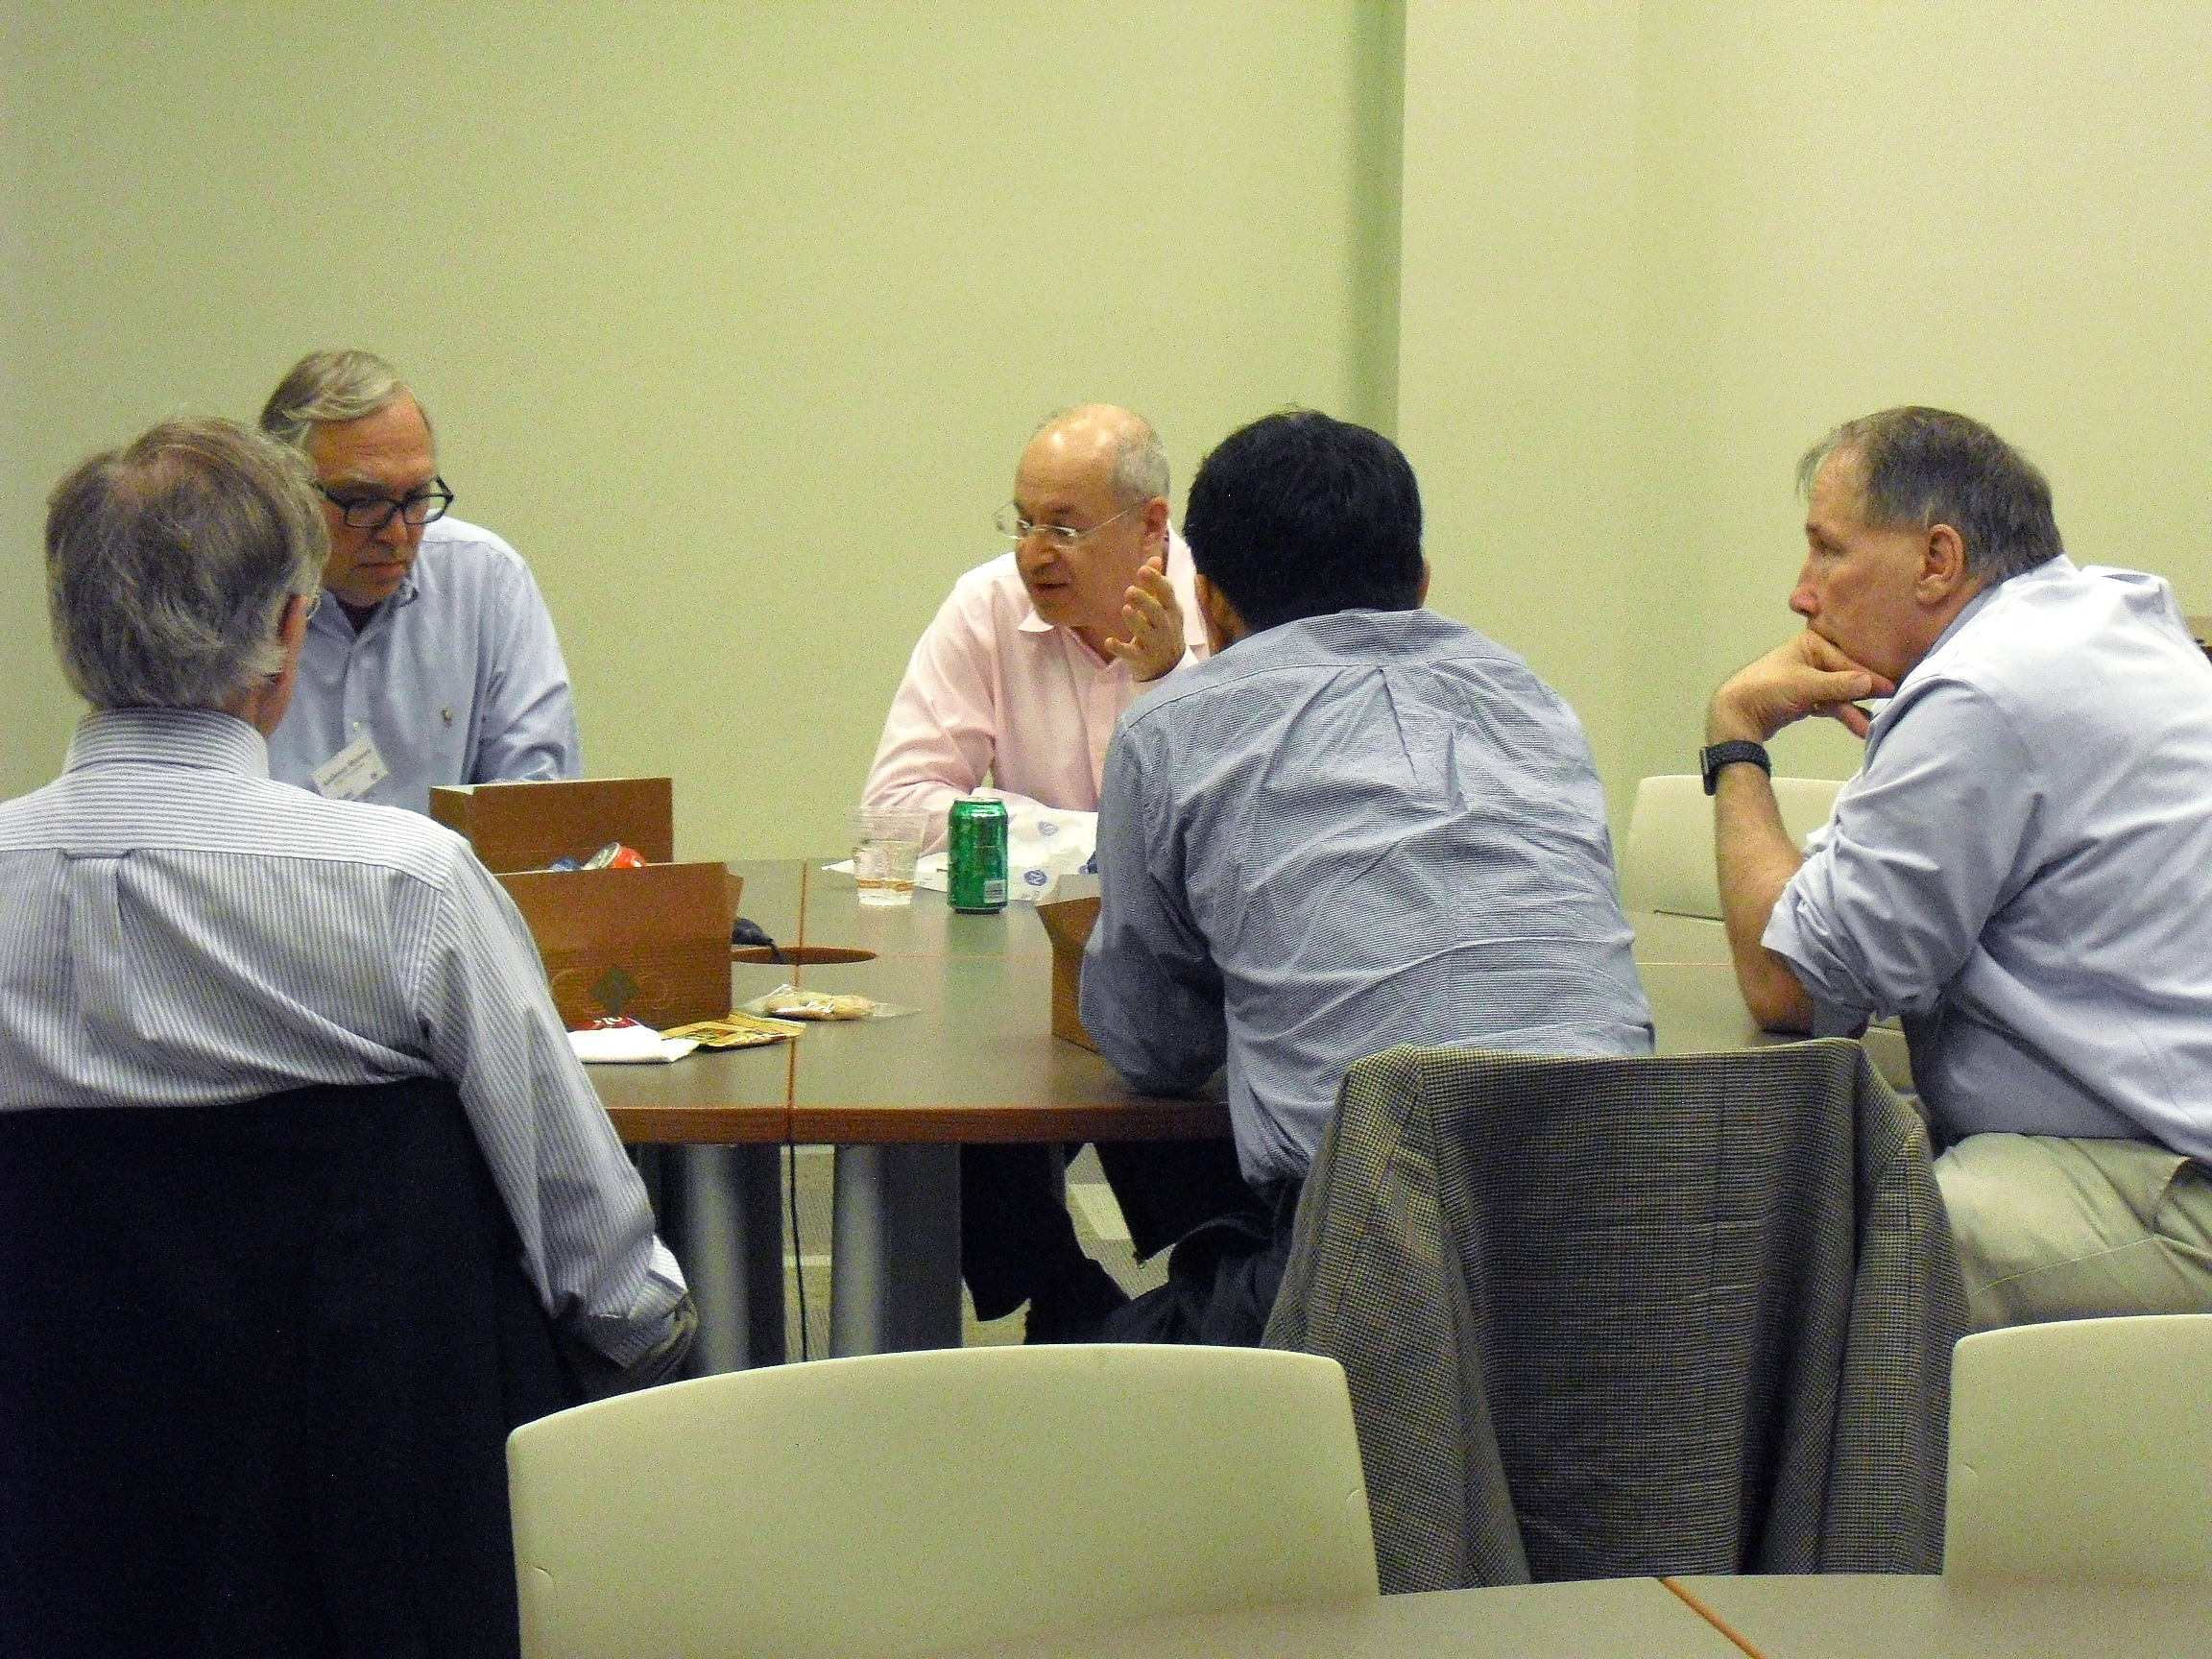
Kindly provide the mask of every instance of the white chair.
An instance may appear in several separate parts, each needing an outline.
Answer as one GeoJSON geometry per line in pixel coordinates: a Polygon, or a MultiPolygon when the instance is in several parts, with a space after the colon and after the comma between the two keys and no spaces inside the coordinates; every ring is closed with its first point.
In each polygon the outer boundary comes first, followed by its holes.
{"type": "Polygon", "coordinates": [[[2104,1318],[2008,1328],[1968,1336],[1958,1343],[1953,1371],[1944,1573],[1952,1578],[2037,1577],[2212,1582],[2212,1313],[2104,1318]]]}
{"type": "MultiPolygon", "coordinates": [[[[1655,911],[1718,920],[1720,915],[1715,862],[1713,804],[1697,776],[1650,776],[1639,781],[1622,868],[1623,907],[1632,911],[1655,911]]],[[[1787,831],[1798,846],[1831,815],[1840,781],[1778,776],[1772,781],[1787,831]]]]}
{"type": "Polygon", "coordinates": [[[1334,1360],[1261,1350],[1076,1345],[913,1352],[726,1374],[595,1403],[517,1429],[508,1449],[525,1656],[833,1656],[855,1659],[1059,1632],[1143,1617],[1378,1595],[1371,1525],[1346,1382],[1334,1360]]]}

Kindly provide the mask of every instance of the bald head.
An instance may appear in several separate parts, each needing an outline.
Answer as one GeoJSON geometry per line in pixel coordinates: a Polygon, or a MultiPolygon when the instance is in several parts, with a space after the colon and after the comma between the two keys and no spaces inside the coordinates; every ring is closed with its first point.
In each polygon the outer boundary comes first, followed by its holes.
{"type": "Polygon", "coordinates": [[[1096,402],[1064,410],[1046,419],[1035,431],[1023,458],[1043,448],[1063,465],[1076,464],[1097,468],[1122,506],[1167,495],[1170,481],[1167,458],[1156,432],[1146,421],[1127,409],[1096,402]]]}
{"type": "Polygon", "coordinates": [[[1015,548],[1018,568],[1039,618],[1079,634],[1095,653],[1119,626],[1128,589],[1144,561],[1166,554],[1168,463],[1150,423],[1123,408],[1094,403],[1064,411],[1046,421],[1026,445],[1018,465],[1013,500],[1017,513],[1029,523],[1076,533],[1071,538],[1030,533],[1015,548]]]}

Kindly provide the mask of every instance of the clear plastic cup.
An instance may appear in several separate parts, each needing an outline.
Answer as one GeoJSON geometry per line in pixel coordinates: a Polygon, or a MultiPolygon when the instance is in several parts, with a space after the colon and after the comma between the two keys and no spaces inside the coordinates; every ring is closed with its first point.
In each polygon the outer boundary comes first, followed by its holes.
{"type": "Polygon", "coordinates": [[[912,902],[916,864],[924,836],[926,818],[921,812],[862,806],[851,814],[853,859],[859,902],[864,906],[903,906],[912,902]]]}

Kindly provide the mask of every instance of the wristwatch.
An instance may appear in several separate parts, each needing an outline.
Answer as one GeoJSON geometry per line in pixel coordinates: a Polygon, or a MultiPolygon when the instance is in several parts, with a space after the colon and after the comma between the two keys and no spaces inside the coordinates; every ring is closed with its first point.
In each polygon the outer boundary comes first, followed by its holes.
{"type": "Polygon", "coordinates": [[[1745,762],[1755,764],[1771,777],[1771,759],[1763,744],[1749,740],[1730,740],[1700,749],[1699,759],[1704,792],[1709,797],[1716,794],[1720,771],[1729,765],[1745,762]]]}

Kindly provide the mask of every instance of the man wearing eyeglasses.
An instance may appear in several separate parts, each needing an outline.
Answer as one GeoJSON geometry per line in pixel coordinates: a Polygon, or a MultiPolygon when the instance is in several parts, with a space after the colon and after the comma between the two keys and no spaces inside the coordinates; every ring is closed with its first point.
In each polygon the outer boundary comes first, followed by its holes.
{"type": "Polygon", "coordinates": [[[581,771],[581,749],[568,678],[549,613],[522,559],[497,535],[446,516],[455,495],[440,476],[429,419],[389,363],[363,350],[333,350],[302,357],[272,396],[259,417],[263,432],[303,452],[313,469],[331,541],[323,585],[329,599],[309,623],[291,709],[269,743],[271,776],[338,799],[361,799],[426,812],[432,785],[574,777],[581,771]]]}
{"type": "Polygon", "coordinates": [[[918,643],[890,710],[863,796],[866,804],[927,813],[932,845],[941,839],[950,800],[987,783],[1010,805],[1094,812],[1115,720],[1152,682],[1207,653],[1193,596],[1190,552],[1168,523],[1168,465],[1150,424],[1123,408],[1091,404],[1056,415],[1038,429],[1019,458],[1013,499],[996,520],[1013,550],[961,577],[918,643]]]}
{"type": "MultiPolygon", "coordinates": [[[[1188,548],[1168,523],[1168,462],[1156,433],[1141,417],[1112,405],[1083,405],[1046,420],[1018,460],[1013,498],[996,519],[1012,551],[961,576],[917,645],[887,719],[864,793],[865,804],[926,812],[933,843],[942,841],[949,803],[986,784],[1010,805],[1095,812],[1109,740],[1118,716],[1157,680],[1207,655],[1188,548]]],[[[980,1320],[1002,1318],[1028,1302],[1027,1340],[1048,1342],[1088,1328],[1128,1298],[1079,1246],[1046,1145],[964,1145],[961,1158],[963,1270],[980,1320]]],[[[1233,1152],[1224,1143],[1127,1142],[1099,1145],[1099,1157],[1141,1256],[1164,1248],[1242,1190],[1233,1152]]]]}

